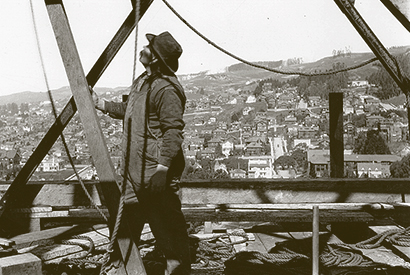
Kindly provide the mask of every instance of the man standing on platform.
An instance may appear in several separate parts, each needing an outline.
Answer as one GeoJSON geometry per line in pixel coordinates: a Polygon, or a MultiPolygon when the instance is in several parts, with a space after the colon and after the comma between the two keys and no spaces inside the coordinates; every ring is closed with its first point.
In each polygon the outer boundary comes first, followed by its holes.
{"type": "Polygon", "coordinates": [[[124,159],[122,167],[122,175],[127,181],[125,216],[133,234],[134,242],[138,242],[145,222],[147,221],[156,240],[157,245],[164,254],[166,261],[166,267],[165,274],[190,274],[189,241],[185,219],[181,210],[181,202],[177,193],[179,188],[177,182],[184,169],[184,158],[181,146],[183,139],[182,132],[185,125],[183,119],[186,98],[182,87],[174,73],[178,70],[178,60],[182,52],[182,48],[169,32],[164,32],[158,35],[146,34],[149,44],[142,49],[139,60],[145,68],[145,72],[140,75],[134,82],[126,102],[114,102],[102,100],[92,90],[95,107],[112,117],[124,120],[124,132],[122,144],[124,159]]]}

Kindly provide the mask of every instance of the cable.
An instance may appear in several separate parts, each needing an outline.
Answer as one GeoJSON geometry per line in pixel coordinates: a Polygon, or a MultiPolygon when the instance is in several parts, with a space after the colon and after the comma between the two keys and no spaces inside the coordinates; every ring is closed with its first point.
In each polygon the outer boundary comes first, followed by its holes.
{"type": "Polygon", "coordinates": [[[162,0],[169,9],[186,25],[194,32],[208,43],[217,49],[229,56],[241,62],[250,66],[266,70],[272,72],[280,74],[290,75],[311,76],[320,76],[331,75],[356,69],[377,61],[378,59],[375,57],[357,65],[345,68],[338,70],[320,73],[308,73],[292,71],[287,71],[279,70],[256,64],[243,59],[235,55],[219,46],[210,40],[201,33],[185,20],[166,0],[162,0]]]}
{"type": "Polygon", "coordinates": [[[138,24],[140,17],[140,1],[136,1],[135,8],[135,23],[136,21],[135,28],[135,35],[134,52],[133,69],[132,80],[131,84],[132,83],[134,82],[136,74],[136,66],[138,54],[137,51],[138,33],[138,24]]]}

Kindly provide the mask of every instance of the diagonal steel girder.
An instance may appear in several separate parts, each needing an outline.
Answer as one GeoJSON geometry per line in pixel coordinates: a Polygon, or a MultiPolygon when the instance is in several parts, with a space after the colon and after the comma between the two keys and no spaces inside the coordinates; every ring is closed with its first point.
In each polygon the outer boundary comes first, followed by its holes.
{"type": "MultiPolygon", "coordinates": [[[[25,192],[25,188],[29,179],[45,156],[49,151],[77,111],[77,106],[72,96],[56,120],[45,135],[13,182],[0,200],[0,219],[9,204],[18,204],[21,202],[29,203],[33,200],[40,190],[38,190],[33,193],[25,192]]],[[[94,86],[127,39],[136,25],[135,19],[136,15],[135,10],[132,10],[110,42],[100,56],[86,77],[89,85],[94,86]]],[[[140,18],[144,15],[153,0],[142,0],[140,8],[140,18]]]]}
{"type": "MultiPolygon", "coordinates": [[[[365,21],[361,16],[354,6],[354,1],[350,0],[334,0],[340,9],[346,16],[351,23],[369,47],[377,57],[386,70],[402,91],[406,95],[407,101],[407,113],[408,121],[410,121],[410,81],[407,76],[401,74],[400,68],[398,67],[399,65],[396,61],[390,54],[380,41],[372,31],[365,21]]],[[[382,2],[386,4],[386,0],[382,2]]]]}
{"type": "Polygon", "coordinates": [[[396,18],[410,33],[410,15],[409,4],[407,1],[391,0],[381,0],[381,1],[386,7],[396,18]]]}
{"type": "Polygon", "coordinates": [[[351,0],[334,0],[341,10],[346,16],[351,23],[369,47],[377,57],[384,67],[403,92],[405,95],[409,94],[410,88],[405,82],[399,71],[393,58],[361,16],[354,6],[351,0]]]}
{"type": "Polygon", "coordinates": [[[111,160],[106,144],[105,140],[88,86],[88,82],[83,70],[79,55],[63,4],[61,0],[45,0],[49,16],[54,32],[73,95],[75,101],[77,105],[80,118],[84,128],[85,134],[89,147],[99,178],[99,182],[98,186],[104,198],[104,202],[108,209],[110,216],[109,224],[111,237],[114,238],[115,231],[115,239],[111,239],[110,249],[113,248],[113,252],[110,259],[120,265],[116,273],[123,274],[146,274],[143,263],[136,245],[132,239],[132,234],[131,227],[127,226],[128,219],[126,219],[120,224],[117,216],[120,210],[120,203],[122,194],[119,190],[126,188],[115,180],[116,176],[114,167],[111,160]]]}

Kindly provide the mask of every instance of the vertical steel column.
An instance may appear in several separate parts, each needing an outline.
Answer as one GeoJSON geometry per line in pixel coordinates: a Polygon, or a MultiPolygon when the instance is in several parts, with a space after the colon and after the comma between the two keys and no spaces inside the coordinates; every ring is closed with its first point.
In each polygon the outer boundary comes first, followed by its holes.
{"type": "Polygon", "coordinates": [[[314,207],[313,205],[313,211],[312,232],[312,275],[319,275],[319,253],[320,255],[319,246],[319,232],[320,228],[319,217],[319,206],[315,205],[314,207]]]}
{"type": "Polygon", "coordinates": [[[344,175],[344,154],[343,131],[343,92],[333,92],[329,94],[329,113],[330,117],[329,121],[330,145],[330,177],[335,178],[342,178],[344,175]]]}

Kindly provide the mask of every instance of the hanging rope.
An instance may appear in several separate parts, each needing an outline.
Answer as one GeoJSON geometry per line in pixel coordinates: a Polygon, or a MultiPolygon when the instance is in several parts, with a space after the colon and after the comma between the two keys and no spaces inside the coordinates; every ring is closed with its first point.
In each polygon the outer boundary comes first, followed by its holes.
{"type": "MultiPolygon", "coordinates": [[[[90,249],[84,257],[65,261],[68,263],[82,263],[86,262],[94,264],[101,264],[100,274],[106,274],[110,268],[108,264],[110,261],[110,255],[113,251],[115,241],[116,241],[122,217],[125,199],[126,183],[126,179],[124,176],[124,180],[121,186],[121,193],[117,215],[110,241],[106,253],[103,258],[102,263],[93,261],[81,260],[94,250],[94,244],[91,238],[87,238],[90,242],[90,249]]],[[[54,116],[58,124],[58,117],[54,102],[49,85],[44,63],[42,56],[38,33],[35,19],[35,15],[32,0],[30,0],[31,13],[32,17],[35,35],[43,73],[49,98],[54,116]]],[[[63,144],[71,165],[75,173],[77,178],[90,201],[108,224],[108,219],[101,210],[95,203],[84,184],[76,169],[63,134],[62,132],[61,137],[63,144]]],[[[139,11],[140,1],[136,0],[136,30],[135,47],[134,58],[133,81],[135,77],[137,53],[136,55],[137,47],[137,39],[138,33],[137,29],[139,18],[139,11]]],[[[129,150],[127,150],[125,161],[125,169],[127,170],[129,158],[129,150]]],[[[129,146],[130,140],[128,136],[127,141],[127,149],[129,146]]],[[[124,172],[127,174],[127,171],[124,172]]]]}
{"type": "Polygon", "coordinates": [[[135,28],[135,36],[134,51],[133,70],[131,85],[134,81],[136,77],[136,71],[138,55],[137,49],[138,39],[138,24],[140,17],[140,2],[141,1],[137,0],[135,6],[135,23],[136,21],[135,28]]]}
{"type": "MultiPolygon", "coordinates": [[[[110,267],[108,266],[110,259],[110,255],[113,251],[114,246],[119,230],[122,218],[125,202],[125,198],[127,181],[127,177],[124,176],[122,185],[121,186],[121,194],[117,214],[115,224],[111,235],[111,239],[109,244],[107,248],[107,253],[102,265],[100,275],[107,274],[110,267]]],[[[129,153],[129,149],[126,152],[125,160],[124,175],[128,175],[128,165],[130,156],[129,153]]],[[[129,148],[131,140],[129,134],[127,137],[127,148],[129,148]]],[[[131,118],[128,122],[128,127],[131,127],[131,118]]]]}
{"type": "MultiPolygon", "coordinates": [[[[125,157],[124,165],[124,174],[123,181],[121,187],[121,194],[117,214],[115,224],[111,235],[111,239],[107,249],[107,253],[103,263],[100,271],[100,275],[107,274],[109,269],[110,255],[113,251],[114,246],[120,227],[124,209],[126,193],[127,180],[129,159],[130,159],[130,152],[131,138],[129,133],[127,137],[125,157]]],[[[136,0],[135,9],[135,39],[134,56],[133,73],[131,85],[132,86],[135,78],[136,68],[137,55],[138,27],[140,8],[140,0],[136,0]]],[[[125,121],[123,122],[128,124],[126,129],[131,129],[131,117],[127,122],[125,121]]],[[[131,133],[131,130],[127,132],[131,133]]]]}
{"type": "MultiPolygon", "coordinates": [[[[49,83],[46,72],[40,44],[37,25],[36,26],[35,14],[32,0],[30,0],[30,4],[31,14],[36,40],[38,53],[39,53],[40,60],[48,96],[52,107],[53,114],[56,120],[56,123],[60,123],[58,119],[57,120],[58,116],[55,105],[49,85],[49,83]]],[[[87,196],[89,200],[94,207],[104,219],[108,224],[108,219],[103,212],[94,201],[92,197],[89,193],[77,170],[76,169],[63,133],[61,133],[60,136],[65,150],[70,163],[77,178],[84,192],[87,196]]],[[[87,238],[90,243],[90,247],[88,253],[82,257],[78,258],[72,261],[70,260],[66,260],[66,263],[73,263],[73,261],[77,262],[86,257],[90,253],[94,250],[94,244],[92,238],[87,238]]],[[[71,237],[74,238],[85,238],[87,237],[71,237]]]]}
{"type": "Polygon", "coordinates": [[[272,72],[280,74],[289,75],[312,76],[322,76],[331,75],[356,69],[357,69],[379,60],[375,57],[357,65],[337,70],[327,72],[313,73],[308,73],[293,71],[285,71],[271,68],[261,65],[250,62],[239,57],[224,49],[213,42],[201,33],[184,19],[166,0],[162,0],[169,9],[187,26],[194,32],[208,43],[220,51],[233,58],[241,62],[250,66],[266,70],[272,72]]]}

